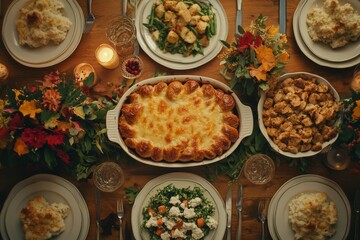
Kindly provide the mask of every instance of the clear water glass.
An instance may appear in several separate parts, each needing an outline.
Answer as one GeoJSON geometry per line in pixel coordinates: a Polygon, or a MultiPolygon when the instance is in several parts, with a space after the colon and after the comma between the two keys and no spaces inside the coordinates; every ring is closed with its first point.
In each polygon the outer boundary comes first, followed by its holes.
{"type": "Polygon", "coordinates": [[[265,184],[272,180],[274,176],[275,172],[275,165],[272,159],[268,156],[264,154],[255,154],[248,158],[245,163],[243,171],[245,176],[251,183],[256,184],[265,184]]]}
{"type": "Polygon", "coordinates": [[[124,173],[122,169],[117,163],[113,162],[103,162],[95,167],[93,171],[93,178],[95,186],[100,190],[104,192],[112,192],[118,189],[124,182],[124,173]]]}
{"type": "Polygon", "coordinates": [[[336,148],[331,148],[327,153],[325,161],[325,165],[330,168],[334,170],[343,170],[347,168],[350,164],[351,160],[347,150],[344,149],[339,147],[334,147],[336,148]]]}

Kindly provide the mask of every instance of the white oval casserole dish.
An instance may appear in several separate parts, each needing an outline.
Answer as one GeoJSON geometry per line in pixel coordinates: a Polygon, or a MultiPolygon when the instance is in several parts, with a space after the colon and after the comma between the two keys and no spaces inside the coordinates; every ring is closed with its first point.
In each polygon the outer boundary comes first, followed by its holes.
{"type": "Polygon", "coordinates": [[[106,120],[107,134],[109,140],[116,143],[130,156],[136,160],[145,164],[162,167],[171,167],[176,168],[200,166],[210,164],[222,160],[231,154],[237,147],[244,138],[251,135],[253,130],[253,115],[250,107],[243,105],[235,93],[225,84],[217,80],[208,77],[193,75],[169,75],[167,76],[163,76],[146,79],[134,85],[125,92],[114,109],[107,112],[106,120]],[[154,85],[161,81],[168,82],[177,81],[184,82],[190,79],[198,81],[202,83],[208,83],[212,85],[216,88],[220,89],[229,94],[233,97],[236,103],[236,113],[240,119],[239,132],[239,137],[224,154],[213,159],[205,160],[198,162],[193,161],[189,162],[177,162],[173,163],[162,161],[158,162],[148,159],[143,158],[136,154],[133,150],[128,148],[121,137],[118,126],[119,118],[121,109],[124,103],[130,94],[135,91],[140,87],[147,84],[154,85]]]}

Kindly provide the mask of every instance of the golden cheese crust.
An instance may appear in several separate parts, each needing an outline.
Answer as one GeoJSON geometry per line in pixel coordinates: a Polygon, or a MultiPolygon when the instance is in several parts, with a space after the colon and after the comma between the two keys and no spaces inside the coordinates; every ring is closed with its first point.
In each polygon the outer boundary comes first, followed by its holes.
{"type": "Polygon", "coordinates": [[[128,147],[134,150],[139,156],[157,161],[178,162],[201,161],[205,159],[212,159],[223,154],[239,137],[239,131],[238,131],[240,119],[234,112],[236,103],[233,97],[219,89],[214,88],[211,84],[203,83],[190,79],[185,82],[175,81],[168,83],[164,82],[160,82],[155,85],[144,85],[134,92],[129,95],[120,112],[119,125],[120,134],[128,147]]]}

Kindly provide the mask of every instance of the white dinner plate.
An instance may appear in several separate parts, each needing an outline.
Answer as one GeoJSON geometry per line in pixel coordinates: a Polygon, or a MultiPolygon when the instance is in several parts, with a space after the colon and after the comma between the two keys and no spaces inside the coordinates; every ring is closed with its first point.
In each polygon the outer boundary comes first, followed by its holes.
{"type": "Polygon", "coordinates": [[[0,231],[1,235],[4,240],[9,240],[10,238],[6,230],[6,226],[5,221],[6,212],[9,206],[13,199],[20,190],[31,184],[44,181],[55,183],[67,189],[73,195],[77,202],[78,206],[77,206],[80,211],[81,215],[81,221],[82,225],[80,229],[80,233],[77,240],[85,240],[87,237],[90,225],[90,217],[86,202],[80,192],[72,183],[65,179],[55,175],[47,174],[37,174],[26,179],[18,183],[13,187],[5,201],[0,214],[0,231]]]}
{"type": "Polygon", "coordinates": [[[303,6],[307,1],[308,0],[301,0],[298,5],[294,13],[293,20],[293,30],[296,42],[298,46],[305,56],[309,58],[310,60],[319,65],[336,69],[348,68],[357,65],[360,61],[360,55],[352,59],[346,61],[340,62],[334,62],[325,60],[319,57],[309,50],[302,38],[299,27],[299,23],[300,13],[303,6]]]}
{"type": "MultiPolygon", "coordinates": [[[[341,62],[345,61],[350,60],[360,55],[360,38],[355,42],[352,41],[345,46],[333,49],[328,45],[324,43],[320,42],[316,42],[312,40],[308,32],[308,29],[306,21],[308,12],[315,7],[320,7],[324,4],[324,0],[309,0],[304,3],[300,11],[299,16],[299,28],[301,36],[304,42],[310,51],[318,57],[325,60],[332,62],[341,62]]],[[[345,3],[350,3],[353,8],[358,12],[360,12],[360,1],[356,0],[349,0],[345,1],[339,0],[340,4],[342,5],[345,3]]]]}
{"type": "Polygon", "coordinates": [[[216,34],[210,39],[210,43],[208,47],[204,48],[204,55],[198,54],[195,56],[189,56],[185,57],[180,54],[176,54],[166,53],[160,50],[151,36],[151,34],[143,24],[148,22],[147,18],[151,11],[152,6],[155,0],[148,1],[141,1],[138,7],[135,22],[137,33],[137,39],[141,47],[147,55],[148,55],[155,61],[162,65],[172,69],[183,70],[195,68],[208,62],[214,58],[221,50],[223,46],[220,40],[226,41],[228,33],[228,26],[226,13],[220,2],[216,0],[207,0],[211,4],[216,17],[216,34]]]}
{"type": "Polygon", "coordinates": [[[34,67],[46,67],[54,65],[64,60],[71,55],[78,45],[81,39],[84,26],[84,16],[81,8],[77,1],[71,0],[61,0],[64,5],[65,16],[69,18],[72,23],[72,25],[63,42],[58,45],[50,43],[49,45],[37,48],[31,48],[26,45],[22,46],[18,44],[18,33],[15,25],[19,15],[19,9],[26,5],[27,0],[15,0],[10,5],[4,17],[2,32],[2,36],[5,47],[11,56],[17,61],[25,66],[34,67]]]}
{"type": "Polygon", "coordinates": [[[350,229],[351,213],[350,204],[346,196],[338,184],[337,184],[331,180],[321,176],[312,174],[307,174],[295,177],[289,180],[280,187],[274,195],[269,205],[268,212],[268,225],[270,234],[274,240],[287,239],[294,239],[294,234],[288,221],[288,204],[293,197],[302,192],[317,191],[322,191],[327,193],[329,200],[335,202],[337,208],[338,218],[335,235],[330,240],[341,239],[346,239],[350,229]]]}
{"type": "Polygon", "coordinates": [[[5,218],[6,229],[10,239],[24,239],[23,224],[19,218],[21,210],[26,207],[29,200],[36,196],[43,196],[50,203],[62,203],[68,205],[70,208],[68,215],[64,220],[65,224],[65,230],[56,238],[60,240],[63,239],[65,240],[70,239],[77,239],[79,235],[81,227],[82,222],[81,215],[78,205],[74,197],[69,190],[55,183],[40,181],[35,183],[28,185],[19,191],[14,197],[8,207],[5,218]]]}
{"type": "Polygon", "coordinates": [[[215,213],[213,217],[218,223],[218,227],[209,234],[205,239],[206,240],[214,239],[212,240],[222,239],[225,232],[227,219],[223,200],[215,187],[203,178],[194,174],[182,172],[175,173],[171,173],[163,175],[152,180],[147,183],[136,197],[132,210],[131,221],[133,231],[135,239],[140,240],[146,240],[150,239],[149,234],[143,229],[141,227],[143,220],[142,212],[143,208],[149,204],[150,198],[156,194],[158,190],[172,183],[175,187],[181,188],[190,187],[191,189],[195,186],[200,187],[204,192],[204,196],[211,202],[212,202],[215,208],[215,213]]]}

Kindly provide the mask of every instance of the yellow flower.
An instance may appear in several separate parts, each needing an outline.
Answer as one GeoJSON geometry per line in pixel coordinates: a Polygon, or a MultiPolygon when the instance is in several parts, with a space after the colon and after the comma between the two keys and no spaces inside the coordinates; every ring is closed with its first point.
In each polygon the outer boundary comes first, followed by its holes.
{"type": "Polygon", "coordinates": [[[266,29],[267,33],[272,36],[273,36],[279,32],[279,27],[272,25],[270,27],[269,25],[266,29]]]}
{"type": "Polygon", "coordinates": [[[72,127],[71,124],[71,123],[61,121],[57,121],[57,125],[58,129],[62,131],[62,132],[66,132],[72,127]]]}
{"type": "Polygon", "coordinates": [[[41,112],[41,110],[40,108],[36,108],[36,101],[34,100],[29,101],[25,100],[21,106],[19,107],[19,111],[25,116],[29,115],[31,119],[32,118],[35,119],[36,115],[36,114],[41,112]]]}
{"type": "Polygon", "coordinates": [[[357,100],[356,103],[357,106],[353,109],[352,119],[355,120],[359,120],[360,118],[360,100],[357,100]]]}
{"type": "Polygon", "coordinates": [[[21,91],[16,89],[12,89],[15,94],[15,100],[17,101],[19,100],[18,96],[19,97],[20,94],[21,96],[21,91]]]}
{"type": "Polygon", "coordinates": [[[83,119],[85,119],[85,114],[84,110],[82,106],[78,106],[73,108],[74,114],[83,119]]]}
{"type": "Polygon", "coordinates": [[[28,147],[23,140],[20,137],[16,139],[14,146],[14,150],[19,156],[29,153],[29,151],[28,147]]]}

